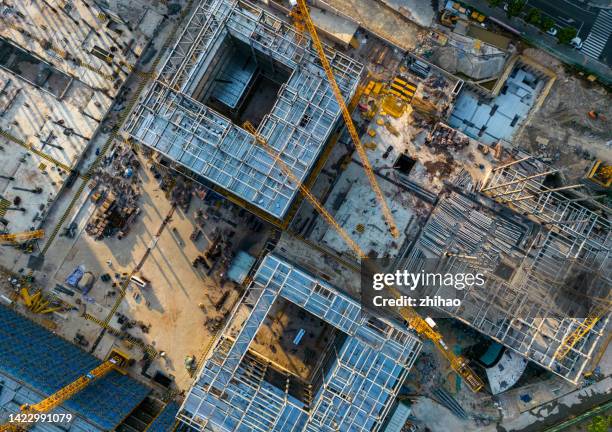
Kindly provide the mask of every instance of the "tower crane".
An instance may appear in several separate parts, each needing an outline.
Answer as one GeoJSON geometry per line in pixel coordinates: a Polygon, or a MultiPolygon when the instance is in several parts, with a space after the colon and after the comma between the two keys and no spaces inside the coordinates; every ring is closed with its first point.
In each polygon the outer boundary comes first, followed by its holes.
{"type": "MultiPolygon", "coordinates": [[[[420,335],[432,341],[438,349],[449,361],[452,369],[463,378],[472,391],[477,392],[485,385],[478,375],[469,367],[467,359],[462,356],[454,354],[444,342],[442,335],[434,328],[435,324],[431,324],[417,313],[413,308],[406,306],[399,308],[399,312],[403,319],[420,335]]],[[[330,226],[334,228],[360,260],[368,257],[361,248],[338,223],[306,186],[303,185],[280,156],[257,131],[250,122],[244,122],[243,128],[255,136],[255,142],[268,153],[284,174],[296,185],[303,196],[326,221],[330,226]]],[[[395,288],[386,286],[394,296],[399,298],[400,294],[395,288]]]]}
{"type": "MultiPolygon", "coordinates": [[[[25,404],[20,407],[21,414],[26,417],[36,414],[42,414],[47,413],[58,407],[81,391],[93,382],[101,378],[121,365],[125,359],[121,356],[115,353],[109,359],[76,380],[39,402],[33,405],[25,404]]],[[[21,423],[17,422],[0,425],[0,432],[20,432],[25,431],[34,424],[30,421],[21,423]]]]}
{"type": "Polygon", "coordinates": [[[339,87],[334,76],[332,68],[326,56],[323,45],[319,38],[315,27],[308,10],[305,0],[291,0],[293,8],[290,14],[294,20],[296,28],[302,32],[306,29],[310,35],[313,44],[318,54],[321,63],[338,104],[345,122],[345,124],[354,144],[368,179],[382,210],[384,218],[393,237],[397,238],[399,235],[399,231],[393,217],[392,213],[387,204],[384,195],[379,186],[363,145],[354,124],[339,87]]]}
{"type": "Polygon", "coordinates": [[[0,242],[12,242],[14,243],[21,242],[33,239],[38,239],[44,237],[44,230],[35,230],[31,231],[28,231],[13,233],[0,234],[0,242]]]}

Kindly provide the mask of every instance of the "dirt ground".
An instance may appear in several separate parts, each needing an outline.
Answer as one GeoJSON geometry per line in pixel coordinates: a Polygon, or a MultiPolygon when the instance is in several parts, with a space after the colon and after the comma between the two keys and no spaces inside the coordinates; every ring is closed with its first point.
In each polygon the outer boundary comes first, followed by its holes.
{"type": "MultiPolygon", "coordinates": [[[[114,348],[118,348],[137,361],[130,371],[135,377],[146,381],[158,371],[174,379],[179,390],[188,388],[193,379],[185,365],[185,357],[192,356],[201,359],[214,335],[214,330],[206,323],[212,319],[221,322],[241,295],[239,287],[231,281],[221,283],[218,265],[211,273],[201,266],[194,268],[191,262],[207,249],[211,232],[216,229],[235,231],[231,238],[233,247],[256,255],[267,232],[254,233],[247,229],[239,230],[235,227],[246,224],[233,206],[213,204],[215,217],[208,218],[203,233],[196,241],[189,239],[195,225],[195,210],[202,209],[206,213],[211,205],[194,196],[187,213],[178,207],[158,238],[159,230],[172,205],[149,167],[152,163],[141,157],[142,166],[136,174],[141,181],[142,194],[139,201],[141,211],[127,236],[120,240],[115,236],[97,240],[87,234],[85,227],[99,205],[88,199],[84,201],[73,220],[78,226],[75,238],[60,236],[46,255],[45,262],[35,281],[44,291],[52,293],[75,308],[57,314],[31,315],[18,304],[19,309],[69,341],[75,341],[77,334],[83,338],[82,347],[102,359],[114,348]],[[147,288],[141,289],[133,284],[128,285],[125,296],[116,307],[117,314],[112,313],[119,296],[118,287],[122,282],[122,275],[130,273],[141,261],[148,247],[152,249],[138,274],[151,281],[147,288]],[[94,275],[95,281],[87,295],[66,285],[66,277],[78,266],[94,275]],[[149,354],[165,352],[164,356],[158,356],[148,364],[143,358],[144,352],[141,346],[127,343],[109,332],[103,334],[101,326],[94,320],[105,321],[110,315],[110,329],[125,332],[148,347],[149,354]],[[59,285],[72,291],[74,295],[67,295],[54,289],[59,285]],[[102,281],[100,276],[107,273],[113,278],[107,282],[102,281]],[[126,320],[138,323],[126,328],[126,320]],[[85,319],[85,312],[94,319],[85,319]]],[[[5,282],[1,293],[8,297],[12,289],[5,282]]],[[[18,263],[11,270],[18,271],[18,263]]]]}
{"type": "Polygon", "coordinates": [[[549,94],[537,112],[533,113],[517,136],[514,143],[537,156],[550,159],[550,163],[556,166],[565,168],[564,173],[569,181],[575,180],[584,176],[594,159],[612,160],[612,127],[609,119],[612,119],[612,108],[608,92],[598,84],[589,83],[584,79],[568,74],[560,62],[542,51],[529,48],[522,53],[555,71],[557,78],[549,94]],[[600,118],[596,120],[590,118],[587,113],[593,110],[600,114],[600,118]]]}

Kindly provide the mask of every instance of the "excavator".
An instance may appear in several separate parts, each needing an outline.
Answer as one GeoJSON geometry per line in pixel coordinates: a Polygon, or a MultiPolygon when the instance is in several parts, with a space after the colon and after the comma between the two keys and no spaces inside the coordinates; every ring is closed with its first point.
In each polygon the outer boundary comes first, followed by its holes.
{"type": "MultiPolygon", "coordinates": [[[[126,361],[125,357],[113,351],[109,359],[76,380],[39,402],[31,405],[25,404],[20,407],[20,413],[26,419],[32,415],[48,413],[68,400],[84,389],[93,382],[101,378],[113,370],[121,367],[126,361]]],[[[30,422],[13,422],[0,425],[0,432],[23,432],[28,430],[34,423],[30,422]]]]}
{"type": "MultiPolygon", "coordinates": [[[[467,359],[452,352],[444,341],[442,336],[429,321],[421,317],[413,308],[407,306],[399,308],[399,313],[406,322],[412,328],[420,335],[432,341],[442,354],[448,359],[452,369],[463,379],[472,391],[477,392],[483,388],[484,384],[480,377],[470,368],[467,359]]],[[[359,259],[366,259],[367,255],[317,199],[307,187],[303,185],[280,156],[267,142],[265,138],[261,136],[250,122],[245,122],[243,127],[255,137],[255,142],[264,149],[290,181],[296,185],[302,195],[325,220],[329,225],[335,229],[359,259]]],[[[391,293],[399,299],[400,295],[395,288],[387,286],[391,293]]]]}

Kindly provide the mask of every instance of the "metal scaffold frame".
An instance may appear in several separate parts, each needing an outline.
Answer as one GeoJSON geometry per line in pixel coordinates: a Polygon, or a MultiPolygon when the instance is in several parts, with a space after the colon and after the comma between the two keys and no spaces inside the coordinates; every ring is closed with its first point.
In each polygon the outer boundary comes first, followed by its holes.
{"type": "MultiPolygon", "coordinates": [[[[281,156],[300,181],[304,181],[333,131],[340,115],[340,110],[318,59],[308,40],[290,25],[246,1],[228,0],[202,0],[166,59],[160,73],[126,123],[126,131],[134,138],[207,180],[251,204],[277,219],[284,217],[297,193],[295,184],[291,183],[266,152],[253,144],[254,137],[223,115],[208,107],[194,97],[194,91],[199,94],[208,92],[212,70],[221,67],[218,63],[219,52],[228,38],[247,45],[255,58],[276,62],[291,71],[288,81],[281,86],[273,107],[259,125],[258,131],[281,156]]],[[[337,81],[345,99],[349,99],[355,91],[363,69],[361,65],[347,56],[325,47],[337,81]]]]}
{"type": "Polygon", "coordinates": [[[236,336],[228,336],[233,323],[229,321],[211,356],[205,363],[200,374],[181,408],[178,419],[198,430],[230,431],[246,429],[260,432],[281,431],[313,431],[322,432],[339,430],[370,431],[379,430],[421,348],[418,338],[400,325],[393,322],[374,318],[362,313],[358,303],[317,279],[307,274],[275,255],[269,255],[264,258],[249,288],[233,313],[246,306],[251,312],[236,336]],[[253,355],[249,350],[250,345],[269,312],[273,302],[281,298],[295,304],[341,331],[346,337],[336,351],[331,352],[333,361],[326,363],[321,385],[315,389],[312,402],[308,407],[285,390],[268,383],[265,377],[269,362],[265,358],[253,355]]]}
{"type": "MultiPolygon", "coordinates": [[[[460,306],[439,309],[469,325],[520,354],[572,382],[577,382],[605,331],[609,317],[605,315],[561,358],[556,354],[566,339],[587,317],[587,311],[582,311],[582,317],[570,316],[570,311],[579,309],[581,298],[603,296],[610,285],[610,266],[608,253],[595,253],[595,247],[601,243],[609,245],[609,238],[599,236],[585,237],[585,233],[593,234],[597,230],[592,224],[605,226],[606,221],[600,217],[587,228],[571,237],[566,230],[557,230],[531,222],[519,214],[494,210],[495,205],[484,198],[454,192],[439,202],[406,260],[404,267],[414,272],[424,268],[427,258],[440,260],[436,271],[442,273],[485,273],[487,282],[481,287],[473,287],[457,292],[450,292],[448,287],[433,287],[429,294],[449,297],[454,294],[462,301],[460,306]],[[583,271],[598,275],[588,284],[581,284],[581,293],[568,292],[567,280],[583,271]],[[503,278],[495,272],[502,262],[514,268],[510,277],[503,278]]],[[[481,190],[492,195],[501,193],[489,181],[481,190]]],[[[499,184],[514,181],[497,176],[499,184]]],[[[499,201],[507,199],[504,195],[498,195],[499,201]]],[[[559,220],[559,211],[551,213],[559,220]]],[[[579,213],[587,215],[588,208],[579,213]]],[[[516,184],[506,186],[516,188],[516,184]]]]}

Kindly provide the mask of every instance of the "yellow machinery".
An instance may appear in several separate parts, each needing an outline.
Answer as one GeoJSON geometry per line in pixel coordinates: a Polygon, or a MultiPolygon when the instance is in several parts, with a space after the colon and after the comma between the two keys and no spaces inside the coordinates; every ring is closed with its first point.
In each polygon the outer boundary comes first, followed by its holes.
{"type": "Polygon", "coordinates": [[[598,159],[593,165],[587,176],[588,179],[599,185],[607,188],[612,186],[612,165],[609,165],[604,162],[598,159]]]}
{"type": "MultiPolygon", "coordinates": [[[[34,405],[29,405],[25,404],[20,407],[21,413],[26,415],[47,413],[56,408],[74,396],[93,382],[104,376],[114,369],[120,367],[125,359],[114,351],[109,359],[86,374],[53,394],[34,405]]],[[[35,423],[8,423],[0,426],[0,432],[18,432],[26,430],[35,423]]]]}
{"type": "Polygon", "coordinates": [[[63,309],[60,307],[52,306],[50,301],[44,297],[41,291],[39,291],[34,294],[30,294],[29,289],[25,286],[21,288],[20,293],[26,307],[32,312],[38,314],[45,314],[54,312],[63,309]]]}
{"type": "Polygon", "coordinates": [[[407,105],[411,103],[417,89],[416,85],[413,84],[406,81],[399,76],[394,78],[392,82],[387,87],[385,90],[385,95],[382,102],[381,107],[384,112],[389,114],[398,119],[405,111],[407,105]]]}
{"type": "MultiPolygon", "coordinates": [[[[441,334],[437,331],[411,307],[400,307],[399,311],[404,320],[420,335],[431,340],[444,356],[448,359],[453,370],[457,372],[474,392],[480,391],[484,385],[482,381],[469,366],[466,358],[454,354],[444,342],[441,334]]],[[[360,259],[367,258],[366,254],[310,191],[310,190],[299,181],[288,166],[280,159],[280,155],[276,152],[256,130],[250,122],[246,122],[243,126],[248,131],[255,136],[256,141],[277,163],[282,172],[298,187],[301,194],[326,221],[329,225],[333,227],[360,259]]],[[[395,288],[388,287],[396,298],[400,296],[395,288]]]]}
{"type": "Polygon", "coordinates": [[[562,342],[555,354],[555,359],[559,361],[566,357],[570,352],[571,350],[595,325],[609,310],[609,306],[597,305],[595,307],[583,321],[579,323],[575,330],[566,337],[562,342]]]}
{"type": "Polygon", "coordinates": [[[373,190],[382,209],[383,215],[386,222],[393,237],[399,237],[399,231],[396,225],[392,214],[387,204],[383,194],[378,184],[364,148],[354,125],[349,111],[345,103],[344,99],[335,79],[332,69],[325,53],[325,50],[317,34],[316,29],[309,13],[305,0],[296,0],[296,6],[292,9],[291,14],[295,21],[296,27],[301,31],[307,30],[311,37],[312,42],[319,56],[322,65],[339,106],[347,128],[360,158],[369,181],[373,190]]]}
{"type": "Polygon", "coordinates": [[[16,243],[25,241],[33,239],[38,239],[44,237],[44,230],[35,230],[33,231],[27,231],[15,233],[5,234],[0,234],[0,242],[9,242],[16,243]]]}

